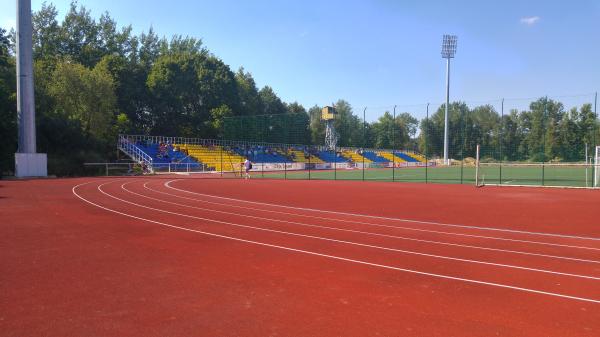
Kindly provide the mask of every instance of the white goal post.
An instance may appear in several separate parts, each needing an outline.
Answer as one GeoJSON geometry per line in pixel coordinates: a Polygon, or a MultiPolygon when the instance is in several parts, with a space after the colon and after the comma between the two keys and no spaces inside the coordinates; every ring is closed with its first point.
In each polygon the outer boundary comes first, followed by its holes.
{"type": "Polygon", "coordinates": [[[593,185],[596,189],[600,187],[600,146],[596,146],[595,150],[594,161],[594,168],[593,166],[594,178],[593,185]]]}

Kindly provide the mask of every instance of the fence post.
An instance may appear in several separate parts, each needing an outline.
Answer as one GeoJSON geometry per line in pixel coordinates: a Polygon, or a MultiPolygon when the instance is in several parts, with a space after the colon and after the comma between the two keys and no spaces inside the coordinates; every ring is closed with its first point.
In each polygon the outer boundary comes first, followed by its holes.
{"type": "Polygon", "coordinates": [[[544,186],[545,182],[545,166],[543,161],[542,164],[542,184],[540,185],[544,186]]]}
{"type": "Polygon", "coordinates": [[[223,147],[221,144],[220,149],[220,173],[222,179],[223,176],[223,147]]]}
{"type": "Polygon", "coordinates": [[[309,176],[309,180],[311,180],[311,159],[310,148],[308,147],[306,147],[308,154],[308,162],[309,176]]]}
{"type": "MultiPolygon", "coordinates": [[[[461,117],[461,121],[463,124],[463,141],[461,145],[461,171],[460,184],[463,184],[464,180],[464,152],[466,145],[466,138],[467,120],[469,117],[470,112],[468,110],[466,114],[467,115],[465,119],[461,117]]],[[[449,158],[450,162],[451,162],[450,156],[449,158]]]]}
{"type": "Polygon", "coordinates": [[[109,176],[109,170],[108,165],[109,167],[108,163],[105,163],[106,176],[109,176]]]}
{"type": "Polygon", "coordinates": [[[547,115],[548,97],[546,96],[545,98],[543,115],[542,120],[543,139],[542,146],[542,184],[540,185],[544,186],[545,180],[545,166],[544,168],[545,159],[546,153],[545,155],[546,141],[546,127],[547,127],[546,123],[547,115]]]}
{"type": "MultiPolygon", "coordinates": [[[[337,180],[337,160],[338,162],[337,155],[337,143],[339,139],[337,132],[335,132],[334,135],[335,142],[334,143],[335,145],[333,150],[334,158],[333,167],[334,165],[334,180],[337,180]]],[[[333,114],[334,122],[333,121],[335,127],[335,120],[337,115],[337,111],[334,110],[335,113],[333,114]]],[[[332,105],[335,110],[335,106],[333,103],[332,105]]]]}
{"type": "Polygon", "coordinates": [[[503,155],[502,148],[503,144],[504,124],[505,126],[504,119],[504,98],[502,98],[501,105],[501,121],[500,128],[501,126],[499,137],[499,152],[500,156],[499,171],[499,184],[502,184],[502,167],[503,155]]]}
{"type": "Polygon", "coordinates": [[[599,187],[598,176],[599,176],[597,171],[599,168],[598,164],[600,164],[598,161],[599,159],[599,152],[598,154],[599,145],[596,139],[598,125],[597,102],[598,93],[596,91],[594,101],[594,116],[595,124],[593,130],[593,142],[592,146],[595,147],[595,152],[594,165],[592,169],[592,173],[594,178],[593,181],[593,187],[599,187]]]}
{"type": "Polygon", "coordinates": [[[287,145],[285,149],[285,153],[284,160],[285,160],[284,165],[284,179],[287,180],[287,167],[288,157],[289,149],[289,145],[287,145]]]}
{"type": "Polygon", "coordinates": [[[427,185],[428,181],[428,145],[427,141],[428,137],[429,120],[428,118],[429,114],[429,107],[430,103],[427,103],[426,110],[426,125],[424,137],[425,149],[424,148],[425,160],[426,160],[425,165],[425,182],[427,185]]]}
{"type": "Polygon", "coordinates": [[[396,115],[396,105],[394,105],[393,112],[392,134],[392,182],[396,181],[395,180],[395,152],[396,148],[395,137],[396,115]]]}
{"type": "Polygon", "coordinates": [[[366,106],[363,111],[363,148],[361,149],[362,163],[362,179],[364,182],[365,178],[365,163],[364,150],[366,147],[366,108],[367,110],[366,106]]]}

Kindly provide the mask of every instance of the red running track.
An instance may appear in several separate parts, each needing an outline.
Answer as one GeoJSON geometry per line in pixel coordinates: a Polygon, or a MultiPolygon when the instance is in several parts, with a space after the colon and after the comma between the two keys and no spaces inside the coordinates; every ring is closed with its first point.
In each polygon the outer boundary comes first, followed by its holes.
{"type": "Polygon", "coordinates": [[[2,266],[0,329],[10,336],[36,335],[229,336],[412,336],[596,336],[600,334],[600,226],[597,207],[600,201],[599,191],[510,188],[474,188],[470,186],[312,181],[159,178],[136,178],[44,180],[0,183],[2,266]]]}

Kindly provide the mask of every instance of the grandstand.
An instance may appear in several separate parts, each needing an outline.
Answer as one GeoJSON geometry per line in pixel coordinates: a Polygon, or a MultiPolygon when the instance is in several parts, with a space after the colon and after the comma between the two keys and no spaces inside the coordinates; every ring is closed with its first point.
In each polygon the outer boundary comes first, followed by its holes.
{"type": "Polygon", "coordinates": [[[391,161],[387,159],[378,155],[376,152],[370,151],[363,151],[362,156],[376,163],[386,163],[391,161]]]}
{"type": "Polygon", "coordinates": [[[317,156],[325,162],[332,163],[341,163],[348,162],[348,159],[344,157],[340,154],[332,151],[322,150],[317,153],[317,156]]]}
{"type": "Polygon", "coordinates": [[[373,161],[359,154],[359,150],[357,149],[346,148],[341,150],[341,154],[353,162],[361,162],[370,163],[373,161]]]}
{"type": "Polygon", "coordinates": [[[208,170],[221,171],[239,171],[241,167],[241,163],[245,161],[246,158],[220,145],[210,145],[206,146],[193,144],[175,144],[178,146],[187,151],[190,155],[200,162],[206,164],[208,170]]]}
{"type": "Polygon", "coordinates": [[[254,147],[241,148],[237,147],[233,150],[241,156],[249,159],[250,161],[258,163],[284,163],[290,161],[286,156],[282,155],[279,151],[271,149],[267,147],[261,146],[252,146],[254,147]]]}
{"type": "Polygon", "coordinates": [[[308,153],[307,149],[299,150],[303,147],[288,147],[286,153],[290,160],[297,163],[316,163],[320,164],[325,162],[321,158],[317,157],[312,154],[308,153]]]}
{"type": "MultiPolygon", "coordinates": [[[[417,162],[422,162],[413,155],[407,153],[401,152],[396,152],[395,155],[400,158],[407,162],[412,162],[416,163],[417,162]]],[[[423,161],[424,163],[424,159],[423,157],[423,161]]]]}
{"type": "Polygon", "coordinates": [[[291,170],[345,168],[355,168],[355,162],[378,168],[393,167],[392,162],[407,164],[405,166],[418,166],[426,163],[425,158],[417,154],[401,151],[377,150],[372,149],[342,148],[338,153],[319,146],[293,145],[249,142],[225,141],[206,139],[171,137],[119,135],[118,148],[137,162],[146,165],[151,172],[171,172],[178,171],[195,172],[199,171],[234,172],[241,170],[241,164],[247,158],[256,164],[254,170],[291,170]]]}
{"type": "Polygon", "coordinates": [[[381,152],[377,152],[378,156],[382,157],[386,159],[390,162],[394,162],[399,163],[405,162],[407,161],[397,155],[399,154],[397,152],[395,156],[392,152],[380,151],[381,152]]]}

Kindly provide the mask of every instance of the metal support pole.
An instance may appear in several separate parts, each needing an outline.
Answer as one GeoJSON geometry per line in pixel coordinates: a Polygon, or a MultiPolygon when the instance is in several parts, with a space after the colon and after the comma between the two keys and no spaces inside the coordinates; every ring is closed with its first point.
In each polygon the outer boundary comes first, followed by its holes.
{"type": "Polygon", "coordinates": [[[597,128],[598,124],[597,103],[598,94],[596,91],[595,95],[594,104],[594,117],[595,115],[594,121],[595,121],[593,133],[593,145],[591,145],[596,147],[594,166],[592,170],[592,173],[594,177],[594,187],[599,187],[598,184],[597,178],[598,174],[597,170],[599,169],[598,164],[598,145],[599,145],[596,138],[596,135],[598,132],[597,128]]]}
{"type": "Polygon", "coordinates": [[[461,171],[460,184],[463,184],[464,172],[464,151],[466,147],[466,136],[467,120],[469,112],[467,112],[467,118],[463,118],[461,115],[461,121],[464,125],[463,126],[463,140],[461,148],[461,171]]]}
{"type": "Polygon", "coordinates": [[[310,181],[311,179],[311,162],[310,158],[311,159],[309,147],[308,146],[306,147],[305,148],[308,154],[308,175],[310,181]]]}
{"type": "Polygon", "coordinates": [[[220,174],[222,178],[223,176],[223,147],[221,144],[220,149],[220,174]]]}
{"type": "Polygon", "coordinates": [[[545,175],[545,169],[544,164],[546,156],[545,152],[546,132],[546,127],[545,122],[546,120],[548,100],[547,96],[546,96],[544,104],[544,108],[542,122],[543,137],[542,148],[542,186],[544,185],[545,175]]]}
{"type": "Polygon", "coordinates": [[[393,114],[392,134],[392,181],[395,181],[395,152],[396,148],[395,137],[396,115],[396,105],[394,105],[393,114]]]}
{"type": "MultiPolygon", "coordinates": [[[[339,138],[337,132],[334,135],[336,142],[335,140],[334,151],[334,160],[333,164],[334,168],[334,180],[337,180],[337,142],[339,138]]],[[[337,115],[337,111],[334,111],[333,117],[334,121],[333,120],[334,130],[335,128],[335,120],[337,115]]],[[[335,105],[331,104],[334,108],[335,110],[335,105]]]]}
{"type": "Polygon", "coordinates": [[[505,123],[504,122],[504,98],[502,98],[501,105],[501,126],[499,138],[500,138],[500,142],[499,147],[500,145],[499,151],[500,155],[499,176],[499,184],[502,184],[502,170],[503,152],[502,152],[504,128],[505,123]]]}
{"type": "Polygon", "coordinates": [[[449,165],[449,154],[448,145],[449,137],[448,133],[449,125],[449,101],[450,79],[450,58],[447,58],[446,87],[446,97],[445,114],[444,121],[445,119],[444,130],[444,164],[449,165]]]}
{"type": "Polygon", "coordinates": [[[16,6],[17,10],[16,55],[16,76],[18,135],[18,148],[15,154],[15,177],[47,176],[47,155],[44,153],[37,153],[36,140],[35,107],[33,65],[32,32],[31,0],[17,0],[16,6]]]}
{"type": "Polygon", "coordinates": [[[542,184],[540,185],[544,186],[545,184],[545,166],[543,161],[542,164],[542,184]]]}
{"type": "Polygon", "coordinates": [[[32,33],[31,0],[17,0],[17,26],[16,43],[17,65],[16,70],[17,74],[17,104],[18,126],[19,135],[18,140],[18,153],[36,153],[36,137],[35,114],[34,91],[33,65],[32,46],[32,33]]]}
{"type": "Polygon", "coordinates": [[[364,151],[366,147],[366,108],[367,110],[366,106],[363,111],[363,147],[361,153],[363,165],[362,166],[362,179],[364,182],[365,178],[365,162],[364,151]]]}
{"type": "Polygon", "coordinates": [[[425,139],[424,144],[425,142],[425,182],[427,185],[428,181],[428,142],[427,144],[428,133],[427,128],[429,128],[429,107],[430,103],[427,103],[426,112],[426,122],[427,120],[426,127],[427,127],[425,133],[424,137],[425,139]]]}
{"type": "Polygon", "coordinates": [[[286,153],[285,151],[286,155],[284,157],[284,180],[287,180],[287,162],[288,158],[287,155],[289,152],[289,148],[286,148],[286,153]]]}

